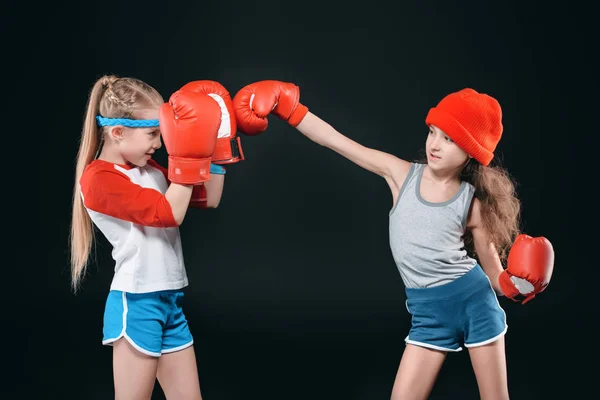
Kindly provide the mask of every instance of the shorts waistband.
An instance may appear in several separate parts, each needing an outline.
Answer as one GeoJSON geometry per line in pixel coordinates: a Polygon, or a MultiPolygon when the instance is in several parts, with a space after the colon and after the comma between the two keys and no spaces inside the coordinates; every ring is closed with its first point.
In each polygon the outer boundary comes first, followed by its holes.
{"type": "Polygon", "coordinates": [[[471,270],[453,281],[446,284],[429,288],[405,288],[407,298],[417,300],[432,300],[448,298],[458,293],[487,278],[480,265],[476,264],[471,270]]]}
{"type": "MultiPolygon", "coordinates": [[[[150,298],[155,297],[179,295],[180,297],[184,293],[182,289],[168,289],[164,290],[149,292],[135,293],[129,292],[125,292],[128,297],[133,298],[150,298]]],[[[110,290],[110,292],[121,294],[124,292],[120,290],[110,290]]]]}

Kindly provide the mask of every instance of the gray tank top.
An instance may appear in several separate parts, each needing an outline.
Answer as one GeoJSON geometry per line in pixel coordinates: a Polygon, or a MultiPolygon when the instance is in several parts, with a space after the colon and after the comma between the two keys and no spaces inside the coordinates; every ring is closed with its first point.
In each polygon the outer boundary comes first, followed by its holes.
{"type": "Polygon", "coordinates": [[[424,288],[438,286],[451,282],[469,271],[476,265],[477,261],[467,255],[463,241],[468,213],[474,192],[474,186],[463,181],[458,191],[450,200],[438,203],[429,202],[421,197],[420,188],[423,171],[426,164],[412,163],[408,174],[402,186],[396,203],[389,215],[389,233],[391,252],[406,288],[424,288]]]}

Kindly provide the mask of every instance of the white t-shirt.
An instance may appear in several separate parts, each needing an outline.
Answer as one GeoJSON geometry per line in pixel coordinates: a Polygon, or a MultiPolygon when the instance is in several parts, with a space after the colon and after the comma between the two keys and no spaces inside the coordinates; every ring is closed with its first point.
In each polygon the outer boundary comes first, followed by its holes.
{"type": "MultiPolygon", "coordinates": [[[[151,159],[144,167],[110,163],[102,160],[95,160],[87,166],[80,180],[80,189],[84,204],[93,222],[113,246],[112,256],[115,261],[115,271],[110,289],[134,293],[143,293],[164,290],[179,289],[188,285],[178,225],[174,219],[170,205],[164,195],[169,185],[167,170],[151,159]]],[[[206,192],[203,184],[194,188],[190,207],[206,208],[206,192]]]]}

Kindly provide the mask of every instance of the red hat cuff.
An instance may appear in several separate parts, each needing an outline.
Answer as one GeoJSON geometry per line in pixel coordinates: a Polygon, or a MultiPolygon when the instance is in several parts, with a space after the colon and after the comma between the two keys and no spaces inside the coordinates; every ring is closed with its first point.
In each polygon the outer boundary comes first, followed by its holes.
{"type": "Polygon", "coordinates": [[[431,108],[426,118],[426,125],[434,125],[443,131],[462,149],[469,155],[485,166],[489,165],[494,156],[494,154],[482,146],[477,142],[466,128],[451,115],[438,108],[431,108]]]}

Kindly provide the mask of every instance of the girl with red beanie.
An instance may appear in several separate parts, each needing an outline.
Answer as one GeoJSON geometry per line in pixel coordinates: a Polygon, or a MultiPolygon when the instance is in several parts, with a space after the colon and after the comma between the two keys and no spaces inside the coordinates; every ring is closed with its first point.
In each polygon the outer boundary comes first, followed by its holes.
{"type": "Polygon", "coordinates": [[[546,238],[528,236],[519,232],[520,202],[515,194],[514,185],[505,169],[490,165],[503,131],[501,106],[493,97],[469,88],[449,94],[427,113],[426,162],[410,162],[374,149],[367,148],[341,134],[299,102],[299,88],[294,84],[276,81],[260,81],[242,88],[235,96],[233,102],[239,129],[249,135],[262,133],[268,126],[267,114],[273,114],[287,122],[313,141],[332,150],[385,179],[392,193],[393,203],[389,216],[390,248],[405,286],[407,311],[412,315],[412,326],[405,340],[406,344],[391,395],[392,399],[424,399],[428,397],[447,353],[468,350],[482,398],[509,399],[504,336],[507,329],[506,316],[498,301],[498,295],[525,303],[544,290],[550,281],[554,260],[553,247],[546,238]]]}

